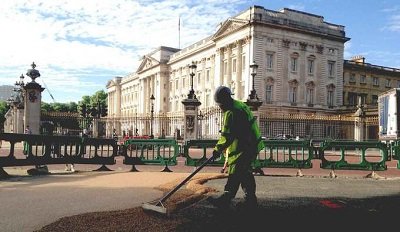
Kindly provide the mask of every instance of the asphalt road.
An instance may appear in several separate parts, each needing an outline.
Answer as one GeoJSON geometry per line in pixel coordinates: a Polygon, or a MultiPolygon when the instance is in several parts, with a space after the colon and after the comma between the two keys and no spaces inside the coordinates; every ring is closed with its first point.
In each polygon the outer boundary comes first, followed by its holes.
{"type": "MultiPolygon", "coordinates": [[[[199,202],[195,205],[179,212],[182,216],[189,217],[190,223],[181,227],[179,231],[286,231],[290,230],[311,231],[349,231],[353,229],[357,231],[382,231],[382,229],[390,229],[394,231],[400,217],[400,178],[387,179],[347,178],[305,177],[263,176],[256,176],[257,194],[260,206],[257,210],[249,211],[239,211],[234,205],[243,200],[243,193],[241,189],[229,210],[220,210],[212,206],[205,200],[199,202]]],[[[206,185],[217,189],[221,193],[226,180],[222,179],[208,181],[206,185]]]]}

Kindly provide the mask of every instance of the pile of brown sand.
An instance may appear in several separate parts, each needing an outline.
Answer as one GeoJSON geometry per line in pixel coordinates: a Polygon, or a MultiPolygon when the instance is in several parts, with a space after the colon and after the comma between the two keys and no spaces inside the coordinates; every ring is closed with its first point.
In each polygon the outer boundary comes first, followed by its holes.
{"type": "MultiPolygon", "coordinates": [[[[37,232],[46,232],[55,231],[59,232],[82,231],[147,231],[151,232],[166,231],[176,231],[177,226],[185,222],[185,219],[174,216],[174,211],[187,207],[196,202],[206,197],[207,193],[214,192],[216,190],[203,185],[207,180],[225,177],[225,174],[203,174],[193,178],[186,184],[186,188],[182,188],[169,197],[164,203],[168,211],[168,215],[161,214],[153,211],[143,210],[141,206],[129,209],[113,211],[88,213],[62,218],[42,228],[37,232]]],[[[178,179],[174,181],[156,188],[166,193],[179,184],[184,179],[178,179]]]]}

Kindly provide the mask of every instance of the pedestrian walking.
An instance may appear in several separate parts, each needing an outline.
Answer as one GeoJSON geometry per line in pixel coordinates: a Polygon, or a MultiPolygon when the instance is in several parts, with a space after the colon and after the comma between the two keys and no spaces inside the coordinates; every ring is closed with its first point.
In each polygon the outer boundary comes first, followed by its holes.
{"type": "Polygon", "coordinates": [[[245,194],[245,198],[239,207],[245,209],[252,209],[257,207],[256,186],[255,179],[252,172],[252,162],[256,159],[257,155],[264,147],[264,145],[257,122],[250,109],[246,104],[238,100],[233,99],[231,91],[228,87],[221,86],[216,89],[214,99],[223,112],[223,126],[221,131],[221,135],[214,149],[213,154],[214,159],[218,159],[226,149],[228,153],[227,157],[228,161],[227,165],[228,178],[224,188],[224,193],[217,197],[212,197],[208,198],[209,202],[219,208],[229,207],[233,198],[235,198],[240,185],[245,194]]]}

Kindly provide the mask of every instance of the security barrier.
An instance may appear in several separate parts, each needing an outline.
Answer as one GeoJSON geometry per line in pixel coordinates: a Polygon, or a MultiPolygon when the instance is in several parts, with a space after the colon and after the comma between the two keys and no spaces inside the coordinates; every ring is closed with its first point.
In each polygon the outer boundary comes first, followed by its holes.
{"type": "Polygon", "coordinates": [[[297,168],[301,169],[308,168],[312,168],[313,148],[309,140],[264,140],[264,144],[265,146],[264,150],[259,153],[256,160],[254,161],[253,166],[256,168],[268,167],[279,168],[297,168]]]}
{"type": "Polygon", "coordinates": [[[389,150],[391,155],[388,157],[392,157],[395,160],[397,160],[397,168],[400,169],[400,141],[394,141],[390,143],[390,148],[389,150]]]}
{"type": "Polygon", "coordinates": [[[388,159],[388,147],[383,143],[379,141],[362,142],[350,141],[341,141],[337,140],[331,141],[328,140],[321,143],[321,150],[322,154],[320,154],[321,162],[320,167],[324,169],[366,170],[375,171],[384,170],[388,169],[385,163],[388,159]]]}
{"type": "Polygon", "coordinates": [[[171,172],[168,166],[177,165],[177,157],[179,153],[179,147],[176,140],[170,139],[129,139],[124,142],[124,150],[122,153],[125,157],[123,163],[126,164],[132,165],[132,171],[137,171],[134,165],[144,165],[151,164],[164,165],[165,167],[163,171],[171,172]]]}
{"type": "Polygon", "coordinates": [[[9,143],[9,151],[2,150],[0,154],[0,167],[13,166],[39,165],[52,164],[100,164],[104,165],[109,164],[116,164],[114,159],[117,154],[118,148],[115,141],[112,139],[104,139],[84,138],[73,136],[54,136],[40,135],[24,134],[2,133],[0,136],[0,140],[2,140],[3,146],[7,143],[9,143]],[[15,152],[15,147],[17,143],[23,143],[23,156],[18,156],[15,152]]]}
{"type": "MultiPolygon", "coordinates": [[[[199,166],[205,161],[212,155],[213,148],[214,148],[218,140],[189,140],[185,143],[184,148],[184,156],[186,159],[185,165],[189,166],[199,166]]],[[[221,158],[210,163],[209,165],[212,166],[221,166],[224,164],[225,158],[224,156],[221,156],[221,158]]]]}
{"type": "MultiPolygon", "coordinates": [[[[85,138],[76,136],[55,136],[20,134],[0,133],[0,137],[3,146],[0,150],[0,172],[3,167],[18,166],[56,164],[91,164],[110,165],[115,164],[115,156],[123,156],[123,164],[132,165],[132,171],[137,171],[135,165],[157,165],[164,166],[163,171],[170,171],[169,166],[177,165],[177,156],[182,155],[185,159],[185,166],[199,166],[210,157],[217,140],[189,140],[180,146],[175,139],[129,139],[119,146],[114,139],[85,138]],[[23,152],[16,152],[16,144],[23,144],[23,152]]],[[[400,141],[396,141],[386,144],[379,141],[368,141],[364,142],[333,140],[320,141],[319,146],[308,140],[264,140],[265,149],[259,153],[253,164],[253,169],[270,168],[296,168],[301,169],[312,168],[312,159],[321,159],[321,169],[361,170],[379,171],[387,170],[386,162],[392,159],[399,160],[400,154],[400,141]]],[[[221,158],[209,164],[211,166],[223,166],[226,157],[221,156],[221,158]]],[[[396,168],[400,169],[400,165],[398,161],[396,168]]]]}

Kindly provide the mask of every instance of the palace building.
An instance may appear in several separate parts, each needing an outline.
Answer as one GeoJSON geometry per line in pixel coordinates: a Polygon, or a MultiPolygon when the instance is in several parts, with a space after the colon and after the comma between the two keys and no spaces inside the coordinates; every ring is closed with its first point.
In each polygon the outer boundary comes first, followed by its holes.
{"type": "MultiPolygon", "coordinates": [[[[195,97],[202,103],[199,107],[200,113],[204,113],[216,106],[213,99],[214,90],[221,85],[229,86],[234,93],[234,98],[246,101],[254,85],[258,99],[263,102],[259,110],[260,114],[305,115],[316,115],[329,116],[343,105],[345,92],[346,98],[350,94],[344,91],[343,79],[344,51],[344,43],[350,39],[346,35],[344,26],[326,22],[322,16],[285,8],[279,11],[269,10],[259,6],[253,6],[248,9],[227,19],[218,26],[215,33],[183,49],[179,49],[162,46],[143,56],[138,69],[123,77],[116,77],[107,83],[108,103],[108,132],[114,128],[127,133],[137,129],[140,134],[148,134],[149,124],[138,125],[138,117],[158,116],[171,117],[182,114],[184,107],[182,103],[193,86],[195,97]],[[254,63],[259,65],[253,82],[250,67],[254,63]],[[196,66],[195,73],[191,76],[189,66],[193,62],[196,66]]],[[[161,134],[172,135],[177,129],[181,131],[179,121],[164,128],[156,123],[154,127],[156,136],[161,134]]],[[[220,123],[216,117],[216,124],[220,123]]]]}

